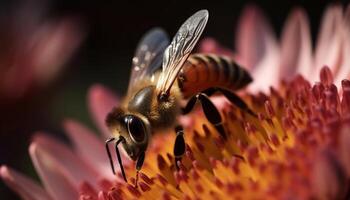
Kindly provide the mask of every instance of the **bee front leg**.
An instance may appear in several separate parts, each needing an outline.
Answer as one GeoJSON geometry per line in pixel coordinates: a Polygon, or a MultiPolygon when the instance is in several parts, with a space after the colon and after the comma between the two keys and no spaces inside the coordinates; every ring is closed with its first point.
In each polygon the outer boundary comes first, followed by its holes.
{"type": "Polygon", "coordinates": [[[177,170],[179,170],[178,161],[181,161],[183,154],[184,156],[185,150],[185,142],[183,134],[184,134],[183,127],[179,125],[175,128],[176,136],[174,147],[175,167],[176,165],[177,170]]]}
{"type": "Polygon", "coordinates": [[[198,94],[194,96],[189,100],[187,104],[183,110],[183,114],[186,114],[190,112],[194,107],[197,100],[201,101],[202,108],[206,117],[210,123],[214,125],[214,126],[221,136],[222,138],[226,140],[227,138],[224,128],[222,124],[222,119],[220,114],[216,107],[205,93],[198,93],[198,94]]]}

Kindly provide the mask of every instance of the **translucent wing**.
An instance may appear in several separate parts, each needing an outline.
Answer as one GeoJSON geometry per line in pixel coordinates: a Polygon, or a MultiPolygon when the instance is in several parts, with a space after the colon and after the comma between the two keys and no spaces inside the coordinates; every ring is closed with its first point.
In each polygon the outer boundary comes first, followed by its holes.
{"type": "Polygon", "coordinates": [[[209,15],[207,10],[200,10],[193,15],[184,22],[174,37],[170,45],[166,49],[164,53],[162,71],[157,83],[157,87],[159,94],[164,95],[168,95],[173,84],[184,63],[187,59],[196,44],[204,29],[208,19],[208,15],[209,15]]]}
{"type": "Polygon", "coordinates": [[[132,61],[132,69],[129,84],[128,93],[138,81],[146,77],[151,77],[151,75],[161,67],[162,60],[163,58],[163,54],[165,50],[169,43],[169,39],[166,33],[160,28],[153,28],[144,35],[140,41],[136,49],[135,54],[132,61]]]}

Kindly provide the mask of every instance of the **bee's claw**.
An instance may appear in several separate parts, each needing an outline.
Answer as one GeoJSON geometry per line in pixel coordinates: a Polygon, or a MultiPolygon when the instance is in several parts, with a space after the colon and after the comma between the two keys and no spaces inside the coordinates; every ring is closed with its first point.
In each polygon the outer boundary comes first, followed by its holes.
{"type": "Polygon", "coordinates": [[[182,157],[175,157],[175,162],[176,170],[178,171],[182,168],[180,168],[182,157]]]}
{"type": "Polygon", "coordinates": [[[139,172],[141,169],[144,162],[145,156],[145,152],[143,151],[138,158],[136,165],[136,171],[135,184],[135,188],[139,187],[138,186],[138,180],[139,172]]]}
{"type": "Polygon", "coordinates": [[[135,182],[135,188],[138,188],[138,180],[139,174],[139,170],[136,171],[135,182]]]}

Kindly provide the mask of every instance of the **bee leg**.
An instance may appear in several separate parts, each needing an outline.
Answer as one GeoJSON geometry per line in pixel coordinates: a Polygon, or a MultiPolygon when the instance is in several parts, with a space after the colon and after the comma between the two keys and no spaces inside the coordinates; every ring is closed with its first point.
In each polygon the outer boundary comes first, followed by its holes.
{"type": "MultiPolygon", "coordinates": [[[[127,180],[124,169],[122,162],[121,156],[119,151],[118,146],[120,143],[121,142],[125,142],[125,139],[122,137],[121,136],[115,144],[115,148],[117,156],[117,157],[119,164],[120,168],[123,178],[125,181],[126,183],[127,181],[127,180]]],[[[112,167],[113,171],[115,170],[112,167]]]]}
{"type": "Polygon", "coordinates": [[[212,88],[207,89],[202,92],[209,96],[210,96],[216,92],[219,92],[223,94],[231,103],[235,105],[239,108],[253,116],[257,117],[257,116],[248,106],[241,98],[234,93],[228,90],[221,88],[216,87],[212,87],[212,88]]]}
{"type": "Polygon", "coordinates": [[[136,163],[136,170],[135,185],[136,189],[138,186],[138,182],[139,172],[141,169],[143,165],[145,157],[145,152],[143,151],[139,156],[136,163]]]}
{"type": "MultiPolygon", "coordinates": [[[[127,182],[127,180],[123,166],[122,161],[118,148],[119,143],[125,141],[123,137],[120,137],[116,143],[115,144],[115,148],[117,156],[117,157],[120,167],[121,172],[124,180],[127,182]]],[[[107,140],[106,139],[105,146],[110,163],[112,170],[112,171],[114,175],[116,174],[114,166],[112,157],[110,151],[108,144],[116,139],[115,138],[111,138],[107,140]]]]}
{"type": "Polygon", "coordinates": [[[179,125],[175,129],[176,133],[176,137],[174,146],[174,150],[175,164],[177,170],[179,170],[178,162],[180,161],[181,162],[182,157],[185,152],[185,141],[183,135],[184,134],[183,127],[179,125]]]}
{"type": "Polygon", "coordinates": [[[112,171],[114,175],[116,174],[115,171],[113,162],[111,154],[109,148],[108,144],[113,141],[115,140],[115,138],[111,138],[107,140],[106,139],[105,146],[106,150],[110,163],[112,171]]]}
{"type": "Polygon", "coordinates": [[[199,93],[191,98],[188,102],[185,108],[183,108],[183,114],[187,114],[188,113],[193,109],[196,102],[198,100],[201,102],[202,108],[206,117],[210,123],[214,125],[214,126],[221,136],[222,138],[226,140],[227,138],[224,128],[222,124],[222,120],[221,116],[219,112],[213,103],[212,103],[207,94],[203,93],[199,93]]]}

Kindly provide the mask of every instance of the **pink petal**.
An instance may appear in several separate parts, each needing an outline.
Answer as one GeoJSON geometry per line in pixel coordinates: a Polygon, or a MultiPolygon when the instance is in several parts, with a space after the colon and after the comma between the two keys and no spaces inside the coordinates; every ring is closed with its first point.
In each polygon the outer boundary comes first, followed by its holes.
{"type": "Polygon", "coordinates": [[[314,167],[311,172],[312,180],[312,188],[316,199],[344,199],[346,193],[347,185],[347,181],[345,172],[341,165],[333,153],[325,151],[326,152],[321,152],[319,156],[317,156],[313,163],[314,167]]]}
{"type": "MultiPolygon", "coordinates": [[[[78,199],[78,192],[76,186],[72,186],[74,185],[68,179],[68,175],[66,170],[63,170],[61,164],[57,162],[52,155],[50,155],[38,145],[36,143],[32,143],[29,148],[30,155],[35,168],[39,175],[42,181],[47,192],[51,195],[53,199],[57,200],[68,199],[78,199]]],[[[61,152],[55,152],[58,154],[61,152]]]]}
{"type": "Polygon", "coordinates": [[[341,129],[339,141],[340,141],[340,149],[339,147],[340,153],[340,157],[345,168],[349,177],[350,173],[350,158],[349,154],[350,150],[350,126],[348,125],[341,129]]]}
{"type": "Polygon", "coordinates": [[[6,166],[1,166],[0,169],[0,176],[3,180],[7,186],[8,186],[20,195],[22,199],[29,200],[44,200],[51,199],[51,198],[45,190],[34,181],[26,176],[6,166]]]}
{"type": "Polygon", "coordinates": [[[347,8],[346,8],[344,16],[345,24],[346,27],[349,31],[350,27],[350,4],[348,4],[347,8]]]}
{"type": "MultiPolygon", "coordinates": [[[[78,122],[71,120],[65,120],[64,127],[68,136],[72,142],[78,155],[91,166],[105,178],[110,179],[108,180],[113,180],[115,177],[112,172],[108,157],[104,146],[104,142],[100,138],[96,137],[96,134],[78,122]]],[[[130,164],[130,160],[122,153],[123,165],[125,166],[130,164]]],[[[120,168],[116,168],[117,172],[120,168]]]]}
{"type": "Polygon", "coordinates": [[[221,55],[225,55],[231,57],[235,57],[232,55],[234,55],[233,51],[230,50],[226,48],[221,46],[215,39],[208,37],[209,38],[204,38],[200,43],[199,48],[199,52],[204,53],[213,53],[221,55]]]}
{"type": "Polygon", "coordinates": [[[341,82],[343,79],[347,79],[350,78],[350,57],[347,55],[350,55],[350,3],[347,8],[344,16],[343,23],[344,23],[342,27],[343,29],[342,41],[343,49],[341,57],[342,55],[342,62],[340,68],[336,74],[334,74],[335,79],[335,83],[337,87],[340,87],[341,86],[341,82]]]}
{"type": "MultiPolygon", "coordinates": [[[[12,45],[6,47],[6,54],[2,53],[2,60],[1,64],[6,66],[1,66],[0,97],[12,100],[21,98],[28,93],[30,89],[32,89],[35,78],[35,73],[32,65],[30,51],[28,51],[28,45],[33,34],[33,29],[35,29],[38,21],[46,8],[46,3],[41,2],[40,5],[22,1],[16,7],[16,9],[10,11],[6,17],[5,23],[2,23],[8,33],[12,33],[9,38],[12,45]]],[[[6,41],[6,34],[5,37],[1,39],[6,41]]],[[[2,22],[4,22],[4,18],[2,18],[2,22]]]]}
{"type": "Polygon", "coordinates": [[[237,30],[236,43],[237,54],[240,59],[240,63],[251,70],[254,81],[248,88],[250,91],[255,92],[259,90],[268,91],[270,86],[274,86],[278,85],[280,69],[278,68],[279,60],[279,49],[277,41],[269,24],[260,10],[254,6],[248,6],[244,11],[239,21],[237,30]]]}
{"type": "Polygon", "coordinates": [[[253,68],[257,66],[260,61],[265,57],[269,43],[273,41],[276,43],[271,26],[270,25],[260,9],[253,5],[250,5],[245,8],[240,18],[239,18],[236,36],[235,41],[237,53],[239,54],[245,67],[249,68],[253,68]]]}
{"type": "Polygon", "coordinates": [[[339,5],[333,5],[328,7],[322,19],[321,27],[320,29],[315,51],[314,70],[312,80],[314,81],[318,80],[318,74],[321,68],[326,65],[330,67],[331,71],[336,75],[342,62],[343,48],[343,32],[342,28],[343,24],[343,20],[342,7],[339,5]]]}
{"type": "Polygon", "coordinates": [[[79,23],[71,18],[67,18],[57,22],[51,22],[43,26],[34,34],[33,41],[32,60],[34,68],[35,66],[36,77],[40,84],[44,84],[50,81],[58,75],[63,68],[65,63],[73,53],[80,44],[84,36],[79,23]]]}
{"type": "Polygon", "coordinates": [[[90,88],[88,96],[88,103],[91,114],[95,122],[98,127],[102,132],[104,136],[104,139],[111,137],[110,133],[107,127],[106,128],[105,119],[106,115],[111,111],[113,107],[118,106],[119,102],[118,98],[115,96],[111,90],[99,84],[95,84],[90,88]]]}
{"type": "Polygon", "coordinates": [[[192,116],[188,115],[182,115],[184,116],[180,116],[178,120],[179,120],[180,124],[184,127],[182,128],[189,129],[192,127],[193,127],[195,121],[192,116]]]}
{"type": "Polygon", "coordinates": [[[89,165],[85,162],[79,157],[71,151],[68,146],[50,137],[43,134],[39,134],[34,138],[34,142],[39,149],[46,155],[44,156],[52,157],[48,159],[50,159],[56,163],[57,163],[55,167],[60,168],[60,170],[64,171],[67,176],[67,180],[69,180],[75,187],[79,186],[81,182],[86,181],[95,186],[97,186],[98,173],[89,165]]]}
{"type": "Polygon", "coordinates": [[[227,100],[227,98],[226,97],[219,95],[221,96],[214,96],[210,98],[211,100],[214,104],[217,109],[220,110],[220,111],[225,109],[226,108],[230,105],[232,104],[227,100]]]}
{"type": "Polygon", "coordinates": [[[98,200],[108,200],[109,199],[107,193],[103,191],[100,191],[98,195],[98,200]]]}
{"type": "Polygon", "coordinates": [[[4,98],[4,97],[10,99],[17,99],[21,98],[33,87],[35,78],[34,74],[34,70],[33,70],[31,65],[29,64],[28,63],[28,57],[26,56],[15,54],[17,55],[13,55],[15,58],[14,62],[9,64],[11,65],[9,66],[5,66],[9,69],[1,73],[0,88],[0,96],[4,98]]]}
{"type": "Polygon", "coordinates": [[[305,77],[309,76],[311,72],[312,62],[312,48],[310,31],[309,26],[309,22],[306,14],[303,9],[298,8],[292,12],[287,21],[283,30],[281,44],[281,74],[282,78],[292,78],[291,75],[294,75],[296,72],[301,74],[305,77]]]}

